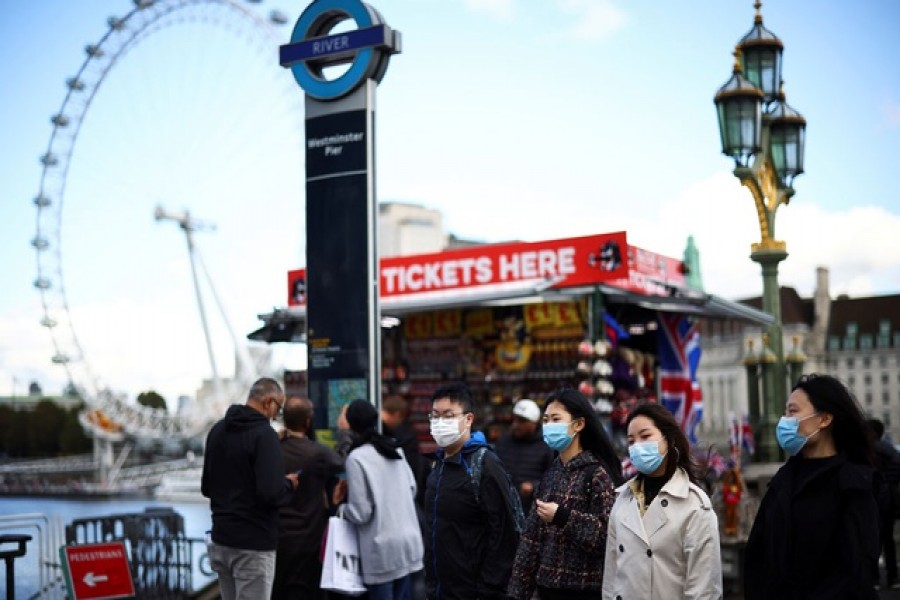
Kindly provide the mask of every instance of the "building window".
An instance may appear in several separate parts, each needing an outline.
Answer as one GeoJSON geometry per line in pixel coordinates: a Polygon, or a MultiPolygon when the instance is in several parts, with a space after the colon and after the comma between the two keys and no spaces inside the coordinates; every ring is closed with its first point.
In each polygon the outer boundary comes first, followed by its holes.
{"type": "Polygon", "coordinates": [[[831,335],[828,339],[828,351],[836,351],[840,350],[840,337],[831,335]]]}
{"type": "Polygon", "coordinates": [[[860,338],[860,350],[873,350],[873,338],[871,334],[863,334],[860,338]]]}
{"type": "Polygon", "coordinates": [[[871,406],[873,401],[872,394],[872,393],[868,391],[866,392],[865,393],[865,402],[867,406],[871,406]]]}
{"type": "Polygon", "coordinates": [[[872,379],[870,374],[866,373],[863,379],[864,383],[867,387],[871,385],[871,379],[872,379]]]}
{"type": "Polygon", "coordinates": [[[848,385],[848,386],[852,388],[854,386],[855,382],[855,376],[851,375],[849,375],[847,379],[848,385]]]}
{"type": "Polygon", "coordinates": [[[893,347],[896,348],[900,348],[900,331],[896,332],[894,332],[893,337],[893,347]]]}
{"type": "Polygon", "coordinates": [[[890,321],[886,319],[881,319],[879,323],[877,342],[879,348],[887,348],[889,344],[890,336],[890,321]]]}
{"type": "Polygon", "coordinates": [[[886,367],[887,365],[887,358],[884,354],[879,357],[879,366],[882,367],[886,367]]]}
{"type": "Polygon", "coordinates": [[[889,392],[885,391],[882,394],[882,402],[884,406],[889,406],[890,404],[890,397],[889,392]]]}
{"type": "Polygon", "coordinates": [[[869,368],[871,365],[871,361],[869,356],[865,356],[862,360],[862,364],[863,368],[869,368]]]}
{"type": "Polygon", "coordinates": [[[885,427],[886,428],[890,428],[891,423],[890,414],[889,412],[884,412],[882,421],[885,427]]]}
{"type": "Polygon", "coordinates": [[[856,349],[856,341],[858,330],[857,322],[847,322],[843,344],[844,350],[856,349]]]}
{"type": "Polygon", "coordinates": [[[848,357],[846,360],[846,364],[847,368],[854,368],[855,362],[853,357],[848,357]]]}
{"type": "Polygon", "coordinates": [[[889,381],[889,375],[886,371],[881,374],[881,383],[884,385],[888,385],[889,381]]]}

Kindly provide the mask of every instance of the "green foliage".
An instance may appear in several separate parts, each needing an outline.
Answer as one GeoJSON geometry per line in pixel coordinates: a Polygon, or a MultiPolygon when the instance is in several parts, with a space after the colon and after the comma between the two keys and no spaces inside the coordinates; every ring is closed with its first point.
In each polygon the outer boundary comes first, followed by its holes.
{"type": "Polygon", "coordinates": [[[150,390],[145,392],[140,393],[137,397],[137,403],[144,406],[154,408],[167,410],[167,404],[165,399],[161,395],[154,391],[150,390]]]}
{"type": "Polygon", "coordinates": [[[55,456],[59,454],[59,438],[65,418],[65,410],[49,399],[41,399],[29,416],[29,448],[32,456],[55,456]]]}
{"type": "Polygon", "coordinates": [[[6,435],[12,426],[15,413],[13,409],[7,406],[0,406],[0,446],[2,446],[2,450],[0,450],[0,455],[4,451],[9,452],[6,449],[6,435]]]}
{"type": "Polygon", "coordinates": [[[89,452],[92,448],[92,441],[85,433],[78,419],[78,412],[73,410],[66,413],[59,436],[59,449],[61,455],[79,454],[89,452]]]}
{"type": "Polygon", "coordinates": [[[14,411],[10,426],[7,431],[4,440],[4,446],[8,455],[16,458],[33,456],[30,454],[29,433],[29,421],[30,414],[25,411],[14,411]]]}
{"type": "Polygon", "coordinates": [[[78,420],[78,415],[82,407],[71,409],[67,411],[49,399],[41,399],[32,410],[14,410],[8,407],[0,407],[0,447],[11,458],[40,458],[89,452],[93,443],[83,430],[78,420]]]}

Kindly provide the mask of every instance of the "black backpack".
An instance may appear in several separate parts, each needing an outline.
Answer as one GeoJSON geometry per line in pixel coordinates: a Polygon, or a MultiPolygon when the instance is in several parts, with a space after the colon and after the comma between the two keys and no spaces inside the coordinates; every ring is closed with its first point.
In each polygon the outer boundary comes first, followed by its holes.
{"type": "MultiPolygon", "coordinates": [[[[518,491],[513,484],[509,475],[504,468],[504,473],[508,487],[507,497],[516,532],[521,535],[525,527],[525,516],[518,491]]],[[[484,463],[484,458],[489,449],[487,446],[481,446],[473,453],[469,471],[475,495],[476,502],[480,503],[480,486],[484,463]]]]}

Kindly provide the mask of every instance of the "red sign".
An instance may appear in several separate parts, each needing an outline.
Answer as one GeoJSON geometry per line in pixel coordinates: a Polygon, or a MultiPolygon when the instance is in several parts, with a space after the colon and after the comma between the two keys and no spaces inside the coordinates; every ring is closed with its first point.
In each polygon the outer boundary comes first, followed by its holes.
{"type": "Polygon", "coordinates": [[[635,246],[627,245],[627,253],[628,275],[625,279],[609,282],[615,287],[646,295],[670,295],[673,290],[686,288],[686,282],[682,262],[676,259],[645,250],[635,246]]]}
{"type": "Polygon", "coordinates": [[[60,555],[64,566],[70,598],[74,600],[93,600],[131,598],[136,594],[128,562],[126,549],[123,541],[97,544],[87,544],[75,546],[64,546],[60,548],[60,555]]]}
{"type": "MultiPolygon", "coordinates": [[[[546,282],[548,289],[604,284],[644,294],[666,295],[674,288],[682,288],[686,284],[680,261],[628,245],[625,231],[590,236],[543,241],[482,245],[428,254],[388,257],[380,260],[380,298],[408,298],[432,292],[475,289],[517,282],[546,282]]],[[[306,268],[288,271],[288,306],[302,306],[306,304],[306,268]]]]}

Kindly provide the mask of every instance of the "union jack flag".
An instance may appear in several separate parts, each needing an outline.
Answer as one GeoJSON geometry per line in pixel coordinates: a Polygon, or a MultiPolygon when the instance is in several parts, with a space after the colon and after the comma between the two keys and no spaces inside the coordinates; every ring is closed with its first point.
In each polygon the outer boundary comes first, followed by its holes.
{"type": "Polygon", "coordinates": [[[742,436],[742,444],[751,456],[755,454],[755,446],[754,435],[748,416],[744,414],[741,426],[742,436]]]}
{"type": "Polygon", "coordinates": [[[687,316],[660,313],[658,335],[659,373],[660,399],[661,404],[670,410],[692,443],[697,443],[695,428],[702,417],[702,393],[696,377],[701,355],[700,336],[696,326],[687,316]]]}
{"type": "Polygon", "coordinates": [[[731,414],[730,416],[729,439],[729,444],[732,460],[738,463],[741,457],[742,434],[741,423],[735,415],[731,414]]]}

